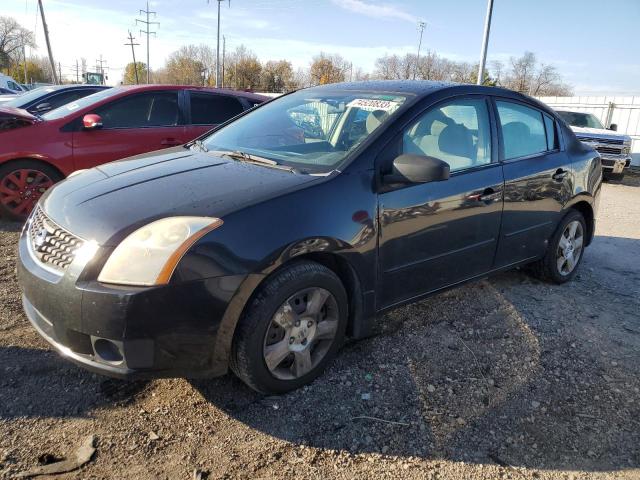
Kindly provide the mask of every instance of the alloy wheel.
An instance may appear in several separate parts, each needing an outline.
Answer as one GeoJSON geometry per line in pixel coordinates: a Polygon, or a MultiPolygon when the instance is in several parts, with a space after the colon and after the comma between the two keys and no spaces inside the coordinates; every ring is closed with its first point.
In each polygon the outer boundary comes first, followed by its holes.
{"type": "Polygon", "coordinates": [[[32,210],[39,199],[48,188],[52,186],[54,182],[48,175],[41,171],[32,169],[21,169],[10,172],[0,180],[0,203],[11,213],[17,216],[23,216],[28,214],[32,210]]]}
{"type": "Polygon", "coordinates": [[[579,261],[583,250],[584,234],[582,225],[580,221],[574,220],[567,224],[559,240],[556,256],[557,268],[559,273],[564,276],[571,274],[575,268],[579,261]]]}
{"type": "Polygon", "coordinates": [[[284,380],[297,379],[307,374],[315,368],[326,355],[334,341],[338,331],[339,319],[339,314],[337,302],[333,294],[324,288],[315,287],[302,290],[289,297],[278,309],[274,315],[265,336],[263,348],[263,358],[268,369],[274,377],[284,380]]]}

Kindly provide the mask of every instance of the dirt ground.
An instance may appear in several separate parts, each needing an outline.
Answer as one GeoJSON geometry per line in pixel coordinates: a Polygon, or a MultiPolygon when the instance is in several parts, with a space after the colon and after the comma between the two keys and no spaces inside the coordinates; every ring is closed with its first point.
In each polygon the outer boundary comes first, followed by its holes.
{"type": "Polygon", "coordinates": [[[604,185],[595,241],[587,253],[576,280],[561,287],[539,282],[523,272],[513,271],[451,291],[398,310],[382,319],[383,331],[379,336],[345,346],[329,371],[310,386],[281,397],[260,397],[231,376],[207,381],[171,380],[125,383],[98,377],[64,361],[41,340],[22,314],[15,274],[15,247],[19,225],[0,223],[0,478],[10,478],[57,456],[70,458],[88,435],[97,436],[94,458],[79,470],[56,477],[79,479],[286,478],[553,479],[640,478],[640,175],[604,185]]]}

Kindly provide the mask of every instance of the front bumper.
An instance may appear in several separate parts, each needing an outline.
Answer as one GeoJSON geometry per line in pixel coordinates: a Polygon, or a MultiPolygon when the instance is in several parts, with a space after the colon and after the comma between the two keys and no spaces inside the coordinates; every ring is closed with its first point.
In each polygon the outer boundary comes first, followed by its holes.
{"type": "Polygon", "coordinates": [[[613,158],[601,157],[602,168],[613,174],[622,173],[624,169],[630,167],[631,158],[613,158]]]}
{"type": "Polygon", "coordinates": [[[107,285],[84,278],[83,272],[92,268],[74,262],[62,275],[56,275],[43,267],[29,252],[25,233],[20,237],[18,270],[25,313],[38,332],[66,358],[91,371],[119,378],[184,377],[218,376],[226,373],[228,366],[228,346],[231,333],[221,326],[231,300],[247,275],[226,276],[154,287],[123,287],[107,285]]]}

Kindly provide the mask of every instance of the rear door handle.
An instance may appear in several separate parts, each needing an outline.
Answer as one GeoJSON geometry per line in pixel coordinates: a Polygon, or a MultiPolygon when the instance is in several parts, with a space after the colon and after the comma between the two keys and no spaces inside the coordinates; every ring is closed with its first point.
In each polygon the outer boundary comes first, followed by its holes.
{"type": "Polygon", "coordinates": [[[552,175],[552,179],[559,182],[563,181],[568,174],[569,172],[561,168],[560,168],[552,175]]]}
{"type": "Polygon", "coordinates": [[[166,146],[177,146],[182,144],[183,143],[179,140],[174,138],[166,138],[160,141],[161,145],[166,146]]]}

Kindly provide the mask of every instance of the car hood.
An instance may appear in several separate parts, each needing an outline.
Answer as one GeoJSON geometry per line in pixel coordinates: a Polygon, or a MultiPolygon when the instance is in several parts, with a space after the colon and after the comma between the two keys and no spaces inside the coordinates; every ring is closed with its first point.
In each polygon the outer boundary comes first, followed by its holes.
{"type": "Polygon", "coordinates": [[[26,110],[18,108],[5,106],[0,106],[0,119],[6,120],[7,119],[16,119],[26,121],[30,123],[34,123],[39,121],[38,117],[34,116],[26,110]]]}
{"type": "Polygon", "coordinates": [[[61,227],[86,240],[94,240],[104,246],[114,246],[133,230],[156,219],[168,216],[210,216],[222,218],[237,210],[302,187],[310,182],[319,181],[318,177],[241,162],[207,153],[188,150],[182,146],[106,164],[80,173],[58,184],[43,196],[41,204],[47,215],[61,227]]]}
{"type": "Polygon", "coordinates": [[[571,126],[571,128],[579,139],[580,137],[603,138],[613,138],[623,140],[628,140],[632,139],[627,135],[621,134],[611,130],[582,127],[575,127],[571,126]]]}

